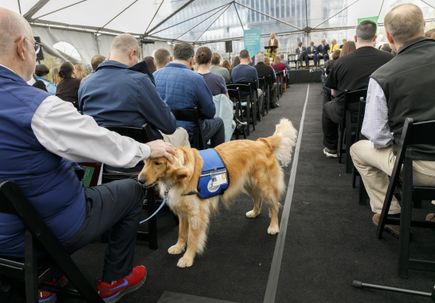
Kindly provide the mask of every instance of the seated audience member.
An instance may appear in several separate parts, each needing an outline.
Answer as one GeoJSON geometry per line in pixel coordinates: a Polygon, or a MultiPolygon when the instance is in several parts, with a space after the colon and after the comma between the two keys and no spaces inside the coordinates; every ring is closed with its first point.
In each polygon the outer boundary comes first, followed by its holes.
{"type": "MultiPolygon", "coordinates": [[[[421,9],[413,4],[402,4],[395,7],[385,15],[384,22],[386,36],[391,46],[397,53],[396,57],[381,67],[372,74],[369,84],[365,115],[361,132],[369,140],[361,140],[351,146],[350,152],[354,164],[361,176],[370,199],[370,204],[373,214],[373,222],[378,225],[389,181],[393,168],[405,118],[411,117],[416,121],[435,120],[434,96],[435,92],[435,75],[433,71],[435,67],[435,41],[424,37],[424,19],[421,9]]],[[[435,162],[415,161],[413,165],[413,181],[415,185],[435,185],[435,162]]],[[[394,214],[400,213],[400,207],[397,200],[394,196],[389,213],[394,214]]],[[[429,153],[433,155],[435,150],[415,148],[412,152],[421,155],[429,153]]],[[[385,227],[394,233],[399,233],[399,226],[392,226],[388,225],[385,227]]],[[[433,219],[434,215],[429,214],[429,219],[433,219]]]]}
{"type": "Polygon", "coordinates": [[[265,60],[266,58],[263,53],[258,53],[256,56],[256,61],[257,63],[255,67],[259,78],[264,77],[266,82],[270,87],[270,90],[272,94],[270,100],[272,101],[271,106],[273,108],[279,107],[279,104],[275,101],[277,101],[277,96],[276,96],[278,84],[276,82],[276,77],[274,69],[269,65],[269,66],[265,64],[265,60]]]}
{"type": "MultiPolygon", "coordinates": [[[[231,66],[230,62],[226,59],[224,59],[221,64],[221,68],[222,67],[228,70],[229,73],[231,73],[231,66]]],[[[231,83],[231,78],[230,76],[230,82],[228,83],[231,83]]]]}
{"type": "Polygon", "coordinates": [[[231,71],[238,65],[240,64],[240,58],[239,56],[235,56],[232,63],[230,70],[231,71]]]}
{"type": "Polygon", "coordinates": [[[37,80],[42,81],[45,87],[47,92],[51,95],[55,95],[56,93],[56,85],[48,79],[49,70],[47,66],[43,64],[38,64],[35,69],[35,80],[37,80]]]}
{"type": "Polygon", "coordinates": [[[337,41],[338,40],[334,39],[331,41],[330,48],[330,54],[332,54],[335,50],[339,50],[340,48],[338,44],[337,45],[337,41]]]}
{"type": "Polygon", "coordinates": [[[338,47],[341,49],[342,49],[346,42],[347,44],[348,40],[345,38],[343,38],[342,40],[342,44],[338,47]]]}
{"type": "Polygon", "coordinates": [[[376,40],[376,23],[369,21],[363,21],[357,26],[355,38],[356,44],[356,51],[335,61],[333,67],[326,80],[325,86],[331,89],[331,94],[334,98],[333,100],[325,103],[323,107],[322,122],[324,148],[323,153],[328,157],[337,157],[338,130],[338,126],[343,117],[344,103],[344,95],[346,90],[350,91],[354,90],[367,88],[370,75],[378,68],[390,60],[392,55],[374,48],[376,40]]]}
{"type": "Polygon", "coordinates": [[[393,54],[393,51],[389,44],[390,43],[384,43],[384,44],[380,46],[380,50],[393,54]]]}
{"type": "Polygon", "coordinates": [[[321,43],[317,48],[317,50],[319,58],[323,58],[324,62],[328,61],[329,59],[329,51],[330,49],[329,44],[327,44],[325,39],[323,39],[322,38],[321,43]]]}
{"type": "Polygon", "coordinates": [[[171,56],[170,52],[166,49],[165,49],[161,48],[163,49],[158,49],[154,52],[153,56],[155,61],[156,69],[157,70],[161,69],[167,65],[171,60],[171,56]]]}
{"type": "MultiPolygon", "coordinates": [[[[305,63],[309,60],[307,60],[307,56],[306,47],[304,47],[302,42],[300,42],[299,41],[298,46],[295,51],[296,53],[296,61],[297,61],[301,62],[298,64],[302,65],[302,62],[306,62],[305,63]]],[[[305,65],[308,66],[308,64],[305,65]]]]}
{"type": "Polygon", "coordinates": [[[309,66],[309,61],[311,58],[314,62],[314,66],[318,66],[319,61],[318,58],[317,48],[315,46],[313,41],[311,41],[309,47],[307,47],[306,52],[306,66],[309,66]]]}
{"type": "Polygon", "coordinates": [[[74,64],[74,72],[75,78],[80,80],[84,78],[88,75],[88,72],[86,68],[83,64],[74,64]]]}
{"type": "Polygon", "coordinates": [[[324,75],[322,75],[322,84],[323,86],[322,91],[323,99],[324,103],[332,100],[331,89],[326,87],[326,83],[327,77],[330,73],[332,69],[334,62],[339,58],[341,51],[339,50],[335,50],[332,55],[330,60],[327,61],[324,66],[324,75]]]}
{"type": "MultiPolygon", "coordinates": [[[[28,201],[38,212],[44,222],[67,251],[71,253],[96,240],[104,233],[111,231],[105,256],[102,279],[97,282],[97,289],[101,297],[107,302],[117,301],[126,294],[137,289],[145,282],[147,271],[144,266],[133,266],[135,251],[135,240],[144,198],[143,186],[131,179],[117,181],[86,189],[75,173],[76,161],[98,161],[115,166],[132,167],[144,159],[151,157],[167,156],[171,160],[174,148],[160,140],[142,144],[99,127],[91,117],[81,114],[69,103],[26,84],[35,69],[36,57],[34,47],[35,40],[30,25],[22,16],[4,8],[0,9],[0,131],[0,180],[12,180],[20,187],[28,201]]],[[[20,258],[24,257],[24,237],[25,227],[16,215],[0,212],[0,256],[14,256],[20,258]]],[[[39,290],[39,302],[56,302],[56,293],[39,290]]]]}
{"type": "Polygon", "coordinates": [[[328,60],[325,64],[325,71],[326,75],[329,75],[333,66],[334,63],[340,56],[341,51],[340,50],[336,50],[332,53],[331,58],[331,60],[328,60]]]}
{"type": "Polygon", "coordinates": [[[147,64],[148,70],[151,74],[155,72],[157,69],[155,63],[154,57],[150,56],[146,56],[143,60],[147,64]]]}
{"type": "Polygon", "coordinates": [[[163,137],[165,141],[169,142],[176,146],[189,143],[186,131],[182,129],[176,129],[176,123],[175,119],[166,103],[159,96],[150,78],[147,74],[130,69],[138,60],[139,45],[136,39],[128,34],[122,34],[115,37],[112,42],[109,60],[105,61],[98,66],[96,72],[92,74],[80,88],[79,93],[79,105],[82,113],[92,116],[100,126],[127,126],[140,127],[146,123],[151,127],[155,138],[163,137]]]}
{"type": "MultiPolygon", "coordinates": [[[[92,69],[91,74],[94,73],[99,65],[100,64],[107,59],[105,58],[107,57],[97,54],[99,55],[94,55],[91,59],[91,65],[92,69]]],[[[89,74],[81,80],[81,85],[89,78],[90,74],[89,74]]]]}
{"type": "Polygon", "coordinates": [[[343,47],[341,49],[339,57],[341,57],[340,58],[348,55],[356,50],[356,46],[354,42],[352,41],[346,41],[345,43],[344,41],[343,47]]]}
{"type": "Polygon", "coordinates": [[[231,82],[231,78],[229,70],[227,68],[220,66],[220,64],[221,56],[217,53],[213,53],[212,56],[211,61],[210,72],[214,74],[221,75],[224,79],[226,84],[231,82]]]}
{"type": "Polygon", "coordinates": [[[78,92],[80,85],[81,80],[74,77],[74,66],[69,62],[64,62],[60,67],[58,75],[62,79],[57,86],[56,96],[65,101],[71,102],[76,108],[77,106],[78,96],[78,92]]]}
{"type": "Polygon", "coordinates": [[[100,64],[106,60],[106,57],[102,55],[98,54],[96,55],[95,55],[91,58],[91,62],[92,72],[95,72],[97,68],[99,65],[100,64]]]}
{"type": "Polygon", "coordinates": [[[435,28],[433,29],[428,30],[425,34],[425,37],[430,38],[435,40],[435,28]]]}
{"type": "MultiPolygon", "coordinates": [[[[190,69],[193,67],[194,48],[189,44],[185,43],[179,43],[174,46],[174,61],[154,73],[156,83],[156,87],[161,97],[172,110],[188,109],[197,107],[200,112],[202,119],[202,131],[205,142],[211,141],[211,147],[215,147],[225,141],[224,127],[222,119],[218,118],[214,118],[216,111],[212,95],[203,77],[190,69]]],[[[190,136],[193,136],[194,126],[192,122],[181,121],[177,121],[177,125],[183,127],[188,131],[190,136]]]]}
{"type": "Polygon", "coordinates": [[[60,83],[61,79],[59,75],[59,68],[61,67],[57,66],[52,68],[52,81],[56,86],[60,83]]]}
{"type": "Polygon", "coordinates": [[[257,90],[258,88],[258,77],[257,72],[255,68],[249,65],[251,61],[248,50],[241,50],[239,56],[240,60],[240,64],[232,68],[231,74],[232,82],[235,83],[254,83],[257,90]]]}
{"type": "Polygon", "coordinates": [[[212,55],[211,50],[207,47],[201,47],[197,49],[195,57],[195,61],[197,65],[197,72],[202,75],[205,81],[207,86],[214,97],[215,96],[221,94],[229,95],[226,87],[225,80],[222,75],[212,73],[210,70],[212,55]]]}

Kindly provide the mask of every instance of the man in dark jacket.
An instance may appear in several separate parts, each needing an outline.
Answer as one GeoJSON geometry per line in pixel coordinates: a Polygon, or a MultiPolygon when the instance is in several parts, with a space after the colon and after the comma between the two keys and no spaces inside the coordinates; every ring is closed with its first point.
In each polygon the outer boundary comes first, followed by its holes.
{"type": "Polygon", "coordinates": [[[81,86],[79,90],[79,107],[82,113],[92,116],[100,126],[131,126],[140,127],[147,122],[154,131],[155,138],[161,138],[175,145],[188,145],[188,134],[183,128],[176,129],[176,121],[169,107],[160,97],[150,78],[147,74],[128,68],[135,65],[138,61],[139,46],[137,40],[129,34],[121,34],[114,38],[111,47],[111,54],[109,60],[102,62],[97,69],[81,86]]]}
{"type": "Polygon", "coordinates": [[[271,98],[270,97],[271,104],[270,104],[272,108],[278,107],[279,105],[277,102],[278,83],[277,85],[276,81],[276,77],[275,72],[272,67],[265,64],[264,62],[265,58],[263,53],[258,53],[256,56],[256,62],[257,62],[255,66],[259,78],[265,77],[265,79],[266,83],[270,86],[271,98]]]}
{"type": "Polygon", "coordinates": [[[356,51],[335,61],[326,81],[325,86],[331,89],[331,94],[334,98],[333,100],[325,103],[323,107],[322,124],[323,132],[324,136],[323,141],[324,146],[323,153],[328,157],[337,157],[338,130],[338,126],[343,117],[344,105],[344,95],[346,90],[350,91],[367,88],[370,76],[374,71],[387,62],[392,59],[392,55],[374,48],[376,40],[376,32],[377,28],[376,23],[369,21],[363,21],[357,26],[355,35],[356,51]]]}

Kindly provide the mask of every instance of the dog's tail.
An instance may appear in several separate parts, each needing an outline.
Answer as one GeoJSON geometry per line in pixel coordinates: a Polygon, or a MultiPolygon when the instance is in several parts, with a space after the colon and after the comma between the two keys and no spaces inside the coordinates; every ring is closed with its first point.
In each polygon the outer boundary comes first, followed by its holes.
{"type": "Polygon", "coordinates": [[[273,136],[267,138],[269,143],[273,150],[277,159],[282,166],[287,166],[290,162],[292,158],[293,149],[296,144],[297,135],[297,131],[294,127],[291,121],[283,118],[276,126],[273,136]]]}

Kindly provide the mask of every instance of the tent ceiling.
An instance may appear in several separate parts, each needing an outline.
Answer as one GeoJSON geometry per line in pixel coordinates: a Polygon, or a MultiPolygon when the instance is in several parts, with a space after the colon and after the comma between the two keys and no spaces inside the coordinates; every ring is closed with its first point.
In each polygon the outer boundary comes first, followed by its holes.
{"type": "Polygon", "coordinates": [[[0,5],[7,7],[20,13],[34,24],[79,29],[93,32],[112,33],[127,32],[143,37],[157,37],[167,40],[180,40],[192,42],[219,41],[241,37],[245,28],[259,28],[264,36],[271,32],[282,33],[296,33],[345,29],[354,27],[360,17],[378,16],[381,23],[384,16],[391,7],[401,2],[413,2],[422,8],[426,19],[433,19],[435,15],[435,0],[385,0],[381,1],[377,0],[124,0],[120,1],[110,0],[2,0],[0,5]]]}

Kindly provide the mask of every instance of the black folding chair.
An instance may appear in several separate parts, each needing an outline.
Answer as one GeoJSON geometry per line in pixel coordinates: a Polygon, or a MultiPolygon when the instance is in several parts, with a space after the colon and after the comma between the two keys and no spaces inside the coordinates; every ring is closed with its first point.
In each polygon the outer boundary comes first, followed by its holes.
{"type": "Polygon", "coordinates": [[[262,105],[260,109],[260,112],[262,116],[265,116],[269,111],[271,99],[271,93],[270,86],[266,79],[266,76],[262,76],[264,77],[259,77],[259,87],[263,92],[263,100],[262,105]]]}
{"type": "Polygon", "coordinates": [[[245,111],[246,117],[247,122],[252,124],[253,130],[255,130],[256,125],[258,105],[257,100],[256,93],[255,85],[251,83],[233,83],[227,85],[227,88],[232,89],[238,89],[240,94],[241,101],[242,107],[245,111]]]}
{"type": "Polygon", "coordinates": [[[47,226],[40,217],[38,213],[14,182],[10,181],[5,181],[0,184],[0,212],[13,214],[19,217],[25,226],[24,244],[25,250],[23,259],[12,258],[4,256],[0,257],[0,275],[9,279],[15,279],[23,281],[25,285],[25,295],[27,303],[33,303],[38,302],[38,289],[44,289],[76,297],[83,298],[86,302],[103,303],[103,301],[98,294],[95,289],[84,276],[65,249],[59,242],[47,226]],[[45,283],[51,277],[51,273],[55,270],[64,274],[75,289],[67,288],[62,289],[45,283]],[[47,262],[42,262],[40,255],[41,249],[47,262]]]}
{"type": "Polygon", "coordinates": [[[435,228],[435,223],[431,222],[412,220],[412,211],[413,205],[422,201],[431,200],[435,200],[435,186],[417,186],[413,184],[413,161],[419,160],[430,161],[435,161],[435,154],[423,154],[415,152],[416,148],[435,148],[435,120],[430,121],[414,122],[412,118],[406,118],[400,139],[399,148],[387,191],[384,202],[380,220],[377,231],[377,237],[381,238],[386,224],[400,224],[400,246],[399,273],[401,277],[408,277],[408,269],[425,270],[435,271],[435,260],[427,260],[410,258],[410,235],[411,227],[418,227],[435,228]],[[387,217],[393,196],[397,190],[401,192],[401,212],[400,219],[387,217]],[[400,181],[401,169],[403,174],[403,178],[400,190],[399,185],[400,181]]]}
{"type": "Polygon", "coordinates": [[[201,123],[202,121],[199,109],[195,107],[195,108],[182,109],[178,110],[171,110],[177,120],[182,121],[194,122],[193,136],[190,140],[191,146],[196,148],[200,150],[207,148],[207,142],[205,142],[202,131],[201,123]]]}
{"type": "Polygon", "coordinates": [[[355,142],[358,135],[357,135],[359,104],[362,97],[365,100],[367,93],[367,89],[358,89],[360,90],[349,91],[345,91],[344,99],[344,103],[341,123],[339,125],[338,156],[339,164],[342,161],[343,153],[346,153],[346,172],[351,174],[352,166],[352,162],[349,151],[351,145],[355,142]]]}
{"type": "MultiPolygon", "coordinates": [[[[141,143],[145,143],[156,139],[152,132],[151,127],[147,124],[145,124],[141,127],[117,126],[106,126],[106,128],[121,135],[129,137],[141,143]]],[[[139,163],[135,168],[119,168],[106,165],[103,166],[103,183],[123,179],[136,179],[143,166],[143,163],[139,163]]],[[[158,249],[157,232],[157,219],[155,215],[154,217],[147,221],[148,231],[140,230],[137,231],[137,239],[143,241],[148,241],[151,249],[158,249]]],[[[144,189],[146,192],[146,202],[143,206],[147,214],[152,214],[157,207],[156,202],[158,195],[154,188],[144,189]]]]}
{"type": "Polygon", "coordinates": [[[234,107],[233,105],[234,111],[234,119],[236,122],[236,128],[234,132],[236,139],[238,139],[240,134],[242,134],[245,140],[248,134],[249,136],[249,127],[243,116],[242,104],[239,90],[237,87],[236,89],[228,88],[228,93],[230,100],[232,100],[234,107]]]}

